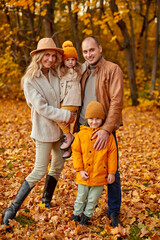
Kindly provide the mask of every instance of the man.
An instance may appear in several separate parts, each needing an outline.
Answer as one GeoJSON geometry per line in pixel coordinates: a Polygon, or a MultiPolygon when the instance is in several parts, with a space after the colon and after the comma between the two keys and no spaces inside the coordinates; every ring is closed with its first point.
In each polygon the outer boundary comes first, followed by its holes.
{"type": "MultiPolygon", "coordinates": [[[[86,121],[84,117],[85,113],[86,107],[91,101],[99,101],[103,106],[105,110],[106,116],[107,116],[101,130],[98,131],[92,138],[97,138],[94,147],[96,150],[100,150],[106,147],[109,135],[109,134],[113,133],[116,142],[117,148],[117,161],[119,162],[118,152],[118,148],[115,131],[122,123],[122,118],[123,96],[123,79],[122,72],[118,65],[111,62],[107,61],[101,56],[102,50],[102,46],[99,44],[97,39],[93,37],[88,37],[83,40],[82,45],[82,50],[83,56],[89,65],[85,73],[83,74],[81,82],[82,92],[82,100],[83,100],[79,118],[79,127],[81,124],[85,125],[86,121]]],[[[121,200],[121,191],[120,178],[118,168],[115,177],[115,182],[112,184],[108,184],[108,208],[107,212],[109,217],[111,221],[111,226],[115,227],[122,223],[120,221],[118,218],[120,212],[121,200]]]]}

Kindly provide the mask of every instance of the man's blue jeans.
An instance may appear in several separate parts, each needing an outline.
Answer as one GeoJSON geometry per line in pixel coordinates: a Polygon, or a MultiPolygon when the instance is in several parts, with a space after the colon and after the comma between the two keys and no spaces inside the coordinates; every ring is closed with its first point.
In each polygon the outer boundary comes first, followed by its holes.
{"type": "Polygon", "coordinates": [[[116,132],[114,132],[112,133],[115,139],[117,148],[117,171],[115,175],[115,182],[111,184],[106,185],[108,186],[108,208],[107,212],[109,216],[113,212],[118,214],[120,213],[121,201],[121,192],[120,175],[118,170],[119,168],[119,160],[118,145],[116,137],[116,132]]]}
{"type": "MultiPolygon", "coordinates": [[[[118,170],[119,168],[119,160],[118,145],[116,136],[116,132],[114,132],[112,133],[115,139],[117,148],[117,171],[115,175],[115,182],[107,185],[108,187],[108,205],[107,214],[109,215],[114,212],[115,213],[119,214],[120,213],[121,201],[121,190],[120,175],[118,170]]],[[[81,125],[79,122],[78,127],[78,132],[80,129],[80,125],[81,125]]]]}

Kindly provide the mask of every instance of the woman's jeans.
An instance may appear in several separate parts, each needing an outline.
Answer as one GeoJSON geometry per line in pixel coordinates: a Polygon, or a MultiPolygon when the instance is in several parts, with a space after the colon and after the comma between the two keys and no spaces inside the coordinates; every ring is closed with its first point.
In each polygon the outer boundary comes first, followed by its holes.
{"type": "MultiPolygon", "coordinates": [[[[116,137],[116,132],[112,132],[113,135],[115,139],[117,148],[117,171],[115,175],[115,182],[111,184],[108,184],[108,205],[107,214],[109,215],[114,212],[115,213],[119,214],[120,213],[121,201],[121,187],[119,171],[118,172],[119,164],[119,160],[118,145],[116,137]]],[[[78,132],[80,129],[80,125],[81,125],[79,122],[78,127],[78,132]]]]}
{"type": "Polygon", "coordinates": [[[48,175],[53,176],[57,181],[59,177],[64,166],[64,160],[62,156],[63,155],[63,151],[60,149],[61,143],[60,139],[58,142],[42,142],[36,141],[36,159],[34,168],[32,172],[27,176],[26,180],[31,188],[32,187],[37,183],[37,182],[43,178],[47,171],[48,166],[50,161],[50,156],[51,158],[51,165],[48,175]]]}

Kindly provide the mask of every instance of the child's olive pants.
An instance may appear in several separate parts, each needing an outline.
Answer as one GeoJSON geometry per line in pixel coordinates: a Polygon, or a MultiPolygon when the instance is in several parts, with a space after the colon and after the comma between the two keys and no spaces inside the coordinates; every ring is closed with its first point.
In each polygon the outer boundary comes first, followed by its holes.
{"type": "Polygon", "coordinates": [[[74,204],[74,215],[79,215],[80,217],[84,209],[84,213],[89,219],[92,215],[97,204],[98,200],[100,197],[103,190],[104,185],[98,186],[89,187],[85,185],[79,184],[78,185],[78,193],[77,198],[74,204]],[[84,208],[84,206],[85,207],[85,211],[84,208]],[[86,203],[86,207],[85,205],[86,203]]]}

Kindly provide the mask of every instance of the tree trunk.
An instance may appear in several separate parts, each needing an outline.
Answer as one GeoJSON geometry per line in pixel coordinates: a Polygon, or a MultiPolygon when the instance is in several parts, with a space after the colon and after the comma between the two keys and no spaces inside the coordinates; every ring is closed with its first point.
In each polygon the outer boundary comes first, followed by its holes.
{"type": "Polygon", "coordinates": [[[78,34],[78,16],[76,12],[75,17],[75,21],[72,14],[71,3],[71,1],[69,1],[68,4],[69,13],[71,24],[73,29],[74,35],[76,42],[76,47],[79,59],[80,59],[81,54],[80,47],[80,42],[78,34]]]}
{"type": "Polygon", "coordinates": [[[133,59],[134,73],[135,79],[136,77],[136,61],[135,46],[135,39],[134,32],[133,21],[132,16],[130,12],[129,3],[127,0],[124,1],[127,3],[127,9],[129,10],[128,14],[130,22],[131,32],[131,43],[132,51],[133,59]]]}
{"type": "Polygon", "coordinates": [[[31,12],[29,7],[28,5],[27,11],[28,19],[30,27],[32,34],[32,39],[36,40],[35,39],[36,37],[35,36],[35,32],[34,28],[35,30],[34,23],[34,13],[31,12]]]}
{"type": "Polygon", "coordinates": [[[44,16],[45,22],[45,33],[46,37],[51,37],[53,34],[53,19],[54,13],[55,1],[51,1],[51,0],[49,2],[49,4],[45,4],[43,7],[44,10],[45,8],[47,12],[46,13],[45,18],[44,16]]]}
{"type": "MultiPolygon", "coordinates": [[[[46,37],[51,37],[51,39],[56,31],[54,23],[54,13],[56,0],[52,1],[53,0],[50,0],[49,3],[44,5],[43,8],[47,10],[46,14],[44,18],[45,34],[46,37]]],[[[57,47],[59,47],[59,43],[57,35],[55,35],[54,38],[55,44],[56,42],[57,47]]]]}
{"type": "Polygon", "coordinates": [[[26,36],[22,34],[22,29],[21,31],[22,27],[21,25],[20,16],[19,7],[16,7],[16,9],[14,13],[15,17],[15,21],[17,26],[19,30],[20,31],[17,31],[16,37],[17,39],[15,40],[17,47],[17,52],[20,51],[21,57],[20,61],[20,65],[23,66],[23,65],[25,66],[29,64],[29,59],[27,55],[25,50],[26,50],[24,46],[21,46],[20,48],[19,44],[16,43],[19,42],[20,42],[24,40],[24,36],[26,36]]]}
{"type": "Polygon", "coordinates": [[[144,47],[144,62],[143,60],[144,64],[144,71],[146,79],[148,78],[147,69],[147,44],[148,30],[148,19],[149,9],[151,2],[151,0],[148,0],[147,3],[147,7],[145,17],[145,21],[144,19],[145,23],[145,32],[144,47]]]}
{"type": "Polygon", "coordinates": [[[10,26],[10,27],[12,31],[11,21],[9,13],[8,8],[4,0],[2,0],[3,7],[4,11],[7,21],[7,22],[10,26]]]}
{"type": "Polygon", "coordinates": [[[156,31],[156,36],[155,47],[153,61],[152,74],[151,81],[150,96],[152,100],[153,94],[153,90],[155,89],[156,73],[158,61],[158,51],[159,43],[160,23],[160,1],[158,0],[157,0],[158,4],[158,12],[157,16],[156,31]]]}
{"type": "MultiPolygon", "coordinates": [[[[135,64],[135,60],[133,54],[133,48],[131,39],[128,33],[127,28],[125,23],[121,18],[121,20],[117,22],[117,24],[119,27],[121,31],[124,38],[124,45],[126,57],[128,73],[130,86],[132,102],[133,107],[134,106],[138,105],[138,97],[137,92],[136,81],[135,68],[136,70],[135,64]]],[[[118,8],[115,2],[115,0],[110,0],[109,4],[113,15],[114,17],[114,13],[116,13],[118,12],[118,8]]]]}
{"type": "MultiPolygon", "coordinates": [[[[103,4],[103,0],[100,0],[100,14],[101,12],[100,17],[102,17],[102,14],[105,15],[104,5],[103,4]]],[[[106,25],[112,36],[115,36],[114,32],[110,26],[108,22],[105,22],[106,25]]],[[[123,49],[123,47],[122,47],[120,42],[119,41],[117,37],[115,40],[118,46],[120,51],[124,50],[123,49]]],[[[98,34],[100,30],[98,27],[98,34]]]]}

